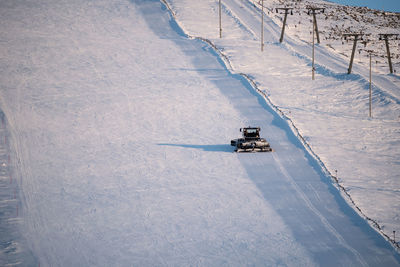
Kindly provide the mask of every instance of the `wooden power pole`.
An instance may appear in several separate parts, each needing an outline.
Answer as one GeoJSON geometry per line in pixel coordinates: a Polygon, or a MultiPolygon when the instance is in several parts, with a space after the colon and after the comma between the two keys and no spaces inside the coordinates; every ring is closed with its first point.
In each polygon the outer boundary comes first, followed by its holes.
{"type": "Polygon", "coordinates": [[[219,0],[219,37],[222,38],[222,23],[221,19],[222,21],[221,16],[221,0],[219,0]]]}
{"type": "Polygon", "coordinates": [[[396,40],[398,40],[398,34],[379,34],[379,40],[384,40],[385,42],[387,54],[389,67],[391,75],[393,73],[393,69],[391,59],[389,44],[389,38],[393,37],[396,40]]]}
{"type": "Polygon", "coordinates": [[[372,56],[374,52],[373,50],[366,50],[366,51],[369,55],[369,117],[372,118],[372,56]]]}
{"type": "Polygon", "coordinates": [[[280,13],[283,14],[284,14],[284,18],[282,28],[281,34],[279,42],[282,43],[284,35],[285,27],[287,19],[287,15],[289,14],[289,11],[292,16],[293,14],[293,8],[282,7],[280,8],[276,8],[276,13],[277,13],[281,10],[285,13],[280,13]]]}
{"type": "Polygon", "coordinates": [[[313,32],[315,28],[315,31],[317,39],[317,42],[319,45],[320,41],[318,27],[316,18],[316,14],[324,13],[325,9],[326,8],[321,8],[313,7],[309,6],[308,8],[307,6],[308,11],[308,15],[312,14],[313,16],[313,32]]]}
{"type": "Polygon", "coordinates": [[[263,51],[264,45],[264,37],[263,39],[264,35],[264,0],[262,0],[261,5],[261,51],[263,51]]]}
{"type": "Polygon", "coordinates": [[[317,42],[320,43],[319,34],[316,17],[316,14],[323,13],[324,13],[325,8],[309,7],[311,6],[307,7],[308,11],[308,15],[312,14],[313,16],[313,23],[312,36],[313,34],[312,41],[312,80],[316,79],[315,78],[315,63],[314,65],[315,59],[315,47],[314,34],[316,34],[317,38],[317,42]]]}
{"type": "Polygon", "coordinates": [[[355,52],[357,44],[358,38],[360,35],[362,40],[363,33],[345,33],[343,35],[346,41],[349,37],[354,37],[354,41],[353,45],[352,52],[349,65],[348,72],[346,73],[350,74],[351,73],[354,57],[355,52]]]}

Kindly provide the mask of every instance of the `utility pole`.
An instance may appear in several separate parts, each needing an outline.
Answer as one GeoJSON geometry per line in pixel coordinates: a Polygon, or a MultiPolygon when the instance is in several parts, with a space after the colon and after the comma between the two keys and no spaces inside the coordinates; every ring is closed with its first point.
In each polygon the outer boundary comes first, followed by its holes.
{"type": "Polygon", "coordinates": [[[369,80],[370,80],[369,87],[369,116],[371,119],[372,115],[372,53],[370,53],[369,56],[370,61],[370,65],[369,80]]]}
{"type": "Polygon", "coordinates": [[[379,40],[384,40],[386,45],[387,54],[389,66],[390,71],[391,75],[393,73],[393,69],[392,65],[390,52],[389,45],[389,38],[394,36],[395,40],[398,40],[398,34],[379,34],[379,40]]]}
{"type": "Polygon", "coordinates": [[[263,38],[264,32],[264,23],[263,25],[264,19],[264,0],[262,0],[261,7],[262,5],[261,12],[261,51],[263,51],[264,45],[264,40],[263,42],[264,36],[263,38]]]}
{"type": "MultiPolygon", "coordinates": [[[[355,52],[358,39],[358,37],[364,35],[361,33],[345,33],[343,35],[346,41],[348,37],[354,37],[354,40],[352,52],[350,60],[350,62],[348,70],[348,74],[350,74],[351,73],[354,57],[355,52]]],[[[361,38],[362,41],[362,37],[361,38]]]]}
{"type": "Polygon", "coordinates": [[[308,15],[312,14],[313,16],[313,23],[312,36],[313,34],[312,41],[312,80],[315,80],[315,45],[314,34],[316,33],[317,38],[317,42],[320,43],[319,35],[316,17],[316,14],[323,13],[324,13],[325,8],[320,8],[308,6],[307,8],[308,10],[308,15]]]}
{"type": "Polygon", "coordinates": [[[282,43],[284,35],[285,28],[287,17],[287,16],[289,13],[290,10],[290,14],[293,15],[293,11],[291,10],[294,8],[288,8],[284,7],[286,8],[276,8],[276,13],[278,13],[280,9],[281,10],[285,12],[280,14],[284,14],[284,18],[283,23],[281,34],[279,42],[282,43]]]}
{"type": "Polygon", "coordinates": [[[315,59],[315,43],[314,36],[315,30],[314,32],[315,28],[315,24],[313,22],[312,39],[312,80],[315,80],[315,67],[314,63],[315,59]]]}
{"type": "Polygon", "coordinates": [[[319,45],[320,41],[318,27],[316,18],[316,14],[324,13],[325,8],[320,8],[308,6],[307,8],[308,10],[308,15],[312,14],[313,16],[313,24],[316,26],[313,26],[313,32],[315,28],[315,30],[317,38],[317,42],[319,45]]]}
{"type": "Polygon", "coordinates": [[[221,14],[221,0],[219,0],[219,35],[221,39],[222,37],[222,29],[221,14]]]}
{"type": "Polygon", "coordinates": [[[369,68],[370,66],[369,73],[369,117],[372,118],[372,53],[375,51],[371,50],[367,50],[365,51],[369,53],[369,68]]]}

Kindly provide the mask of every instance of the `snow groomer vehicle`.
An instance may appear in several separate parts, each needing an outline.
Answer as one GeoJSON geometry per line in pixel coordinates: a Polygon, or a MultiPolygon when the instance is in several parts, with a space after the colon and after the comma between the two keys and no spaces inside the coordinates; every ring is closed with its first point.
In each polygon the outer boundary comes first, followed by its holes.
{"type": "Polygon", "coordinates": [[[232,146],[236,147],[235,152],[269,152],[273,151],[269,144],[265,138],[260,138],[260,127],[248,127],[244,128],[240,128],[241,133],[242,131],[243,137],[241,138],[231,140],[231,146],[232,146]]]}

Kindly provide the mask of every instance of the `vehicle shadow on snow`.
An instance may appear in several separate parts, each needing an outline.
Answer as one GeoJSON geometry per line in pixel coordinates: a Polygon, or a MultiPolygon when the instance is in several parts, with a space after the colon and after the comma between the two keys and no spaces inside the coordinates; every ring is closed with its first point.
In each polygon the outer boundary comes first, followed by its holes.
{"type": "Polygon", "coordinates": [[[198,149],[209,152],[227,152],[232,153],[234,150],[234,148],[228,144],[222,144],[208,145],[204,145],[184,144],[176,144],[160,143],[159,146],[169,146],[174,147],[191,148],[198,149]]]}

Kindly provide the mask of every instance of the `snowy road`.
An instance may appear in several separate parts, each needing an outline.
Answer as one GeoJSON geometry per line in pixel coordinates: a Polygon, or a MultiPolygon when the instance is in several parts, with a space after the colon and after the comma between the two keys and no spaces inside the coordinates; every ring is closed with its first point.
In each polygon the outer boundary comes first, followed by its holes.
{"type": "MultiPolygon", "coordinates": [[[[5,41],[0,43],[2,66],[0,104],[8,120],[12,167],[22,207],[19,214],[20,230],[40,266],[219,266],[223,265],[292,266],[399,266],[400,258],[390,245],[348,206],[314,159],[307,152],[282,119],[272,110],[243,77],[230,73],[210,46],[200,41],[186,38],[159,1],[56,1],[41,0],[33,5],[20,2],[3,2],[0,10],[6,24],[2,21],[0,34],[5,41]],[[275,150],[273,153],[235,154],[229,144],[230,139],[239,136],[238,128],[247,125],[258,125],[275,150]]],[[[22,263],[31,260],[29,251],[17,252],[22,263]]]]}

